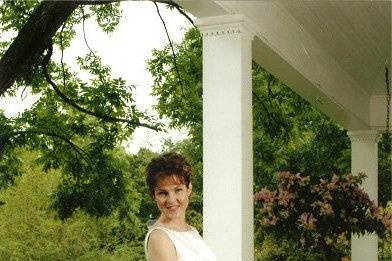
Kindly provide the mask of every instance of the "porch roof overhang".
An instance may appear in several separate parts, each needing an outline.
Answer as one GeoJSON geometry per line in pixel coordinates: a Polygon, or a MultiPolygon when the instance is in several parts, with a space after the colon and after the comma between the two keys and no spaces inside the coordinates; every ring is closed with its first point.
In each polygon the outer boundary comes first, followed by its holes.
{"type": "Polygon", "coordinates": [[[353,130],[376,129],[385,129],[386,125],[387,99],[387,92],[385,78],[385,66],[391,71],[391,16],[392,10],[390,1],[287,1],[283,0],[269,1],[186,1],[177,1],[188,11],[198,18],[203,18],[238,14],[242,14],[252,26],[256,34],[253,43],[253,60],[280,79],[295,91],[307,100],[347,129],[353,130]]]}

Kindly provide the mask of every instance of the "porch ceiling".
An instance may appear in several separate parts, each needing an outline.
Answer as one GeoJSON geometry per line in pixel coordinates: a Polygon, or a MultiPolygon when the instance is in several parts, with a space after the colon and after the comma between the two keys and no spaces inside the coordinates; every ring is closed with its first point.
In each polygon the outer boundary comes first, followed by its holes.
{"type": "Polygon", "coordinates": [[[257,32],[253,47],[253,59],[283,81],[310,102],[348,129],[378,129],[385,128],[386,106],[385,68],[386,64],[391,68],[391,1],[288,1],[284,0],[266,1],[189,1],[178,1],[187,10],[198,18],[231,14],[244,14],[257,32]]]}
{"type": "Polygon", "coordinates": [[[287,1],[283,3],[285,7],[301,25],[305,30],[309,32],[312,36],[329,55],[336,60],[340,67],[352,76],[363,90],[370,95],[381,95],[385,94],[385,79],[384,72],[385,62],[390,60],[391,28],[391,12],[390,10],[391,2],[387,1],[383,2],[363,1],[356,2],[350,1],[336,1],[332,2],[328,1],[296,1],[287,1]]]}

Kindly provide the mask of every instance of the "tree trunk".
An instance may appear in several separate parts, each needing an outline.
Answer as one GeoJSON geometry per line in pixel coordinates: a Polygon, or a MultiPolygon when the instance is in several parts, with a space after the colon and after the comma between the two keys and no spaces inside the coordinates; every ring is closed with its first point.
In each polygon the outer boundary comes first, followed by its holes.
{"type": "Polygon", "coordinates": [[[0,96],[6,92],[6,90],[10,88],[17,78],[27,73],[35,63],[37,58],[41,55],[46,48],[50,39],[52,39],[56,32],[77,7],[79,3],[75,1],[44,1],[37,7],[29,18],[27,22],[20,31],[18,35],[0,60],[0,96]]]}

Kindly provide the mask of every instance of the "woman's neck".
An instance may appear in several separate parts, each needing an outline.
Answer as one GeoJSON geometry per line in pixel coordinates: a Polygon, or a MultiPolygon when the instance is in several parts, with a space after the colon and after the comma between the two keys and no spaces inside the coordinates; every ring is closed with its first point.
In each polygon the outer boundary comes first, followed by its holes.
{"type": "Polygon", "coordinates": [[[189,230],[189,226],[186,222],[185,218],[177,219],[171,220],[173,219],[168,220],[161,216],[157,221],[156,223],[159,224],[161,224],[166,227],[174,230],[183,231],[189,230]]]}

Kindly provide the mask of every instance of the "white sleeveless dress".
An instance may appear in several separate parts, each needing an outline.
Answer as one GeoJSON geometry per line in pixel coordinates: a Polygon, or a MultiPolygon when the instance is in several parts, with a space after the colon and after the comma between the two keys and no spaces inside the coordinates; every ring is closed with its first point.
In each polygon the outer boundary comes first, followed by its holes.
{"type": "Polygon", "coordinates": [[[150,235],[152,231],[158,229],[165,232],[173,243],[175,247],[177,255],[177,261],[217,261],[215,256],[205,243],[203,239],[195,228],[192,227],[192,229],[188,231],[176,231],[160,226],[152,226],[149,230],[145,238],[144,246],[147,259],[149,261],[147,254],[147,243],[150,235]]]}

